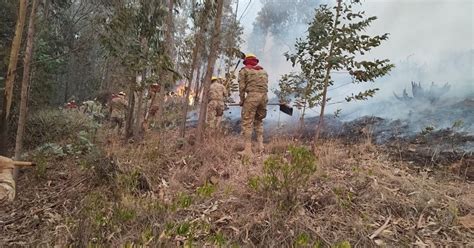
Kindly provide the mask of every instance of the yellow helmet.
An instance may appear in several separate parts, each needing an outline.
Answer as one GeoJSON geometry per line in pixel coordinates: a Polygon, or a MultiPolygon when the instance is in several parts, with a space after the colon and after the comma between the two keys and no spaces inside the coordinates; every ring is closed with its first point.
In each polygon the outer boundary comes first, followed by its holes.
{"type": "Polygon", "coordinates": [[[250,58],[257,58],[256,55],[255,55],[251,53],[247,53],[245,56],[245,59],[250,58]]]}
{"type": "Polygon", "coordinates": [[[217,76],[212,76],[211,81],[211,82],[219,79],[217,76]]]}

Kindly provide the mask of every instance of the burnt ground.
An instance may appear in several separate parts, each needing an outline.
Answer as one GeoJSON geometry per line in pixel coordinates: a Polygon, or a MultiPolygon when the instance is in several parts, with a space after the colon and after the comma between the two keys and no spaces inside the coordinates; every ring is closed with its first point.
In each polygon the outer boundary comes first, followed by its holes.
{"type": "MultiPolygon", "coordinates": [[[[383,149],[395,159],[406,161],[417,166],[453,166],[455,172],[470,180],[474,180],[474,99],[469,98],[464,100],[437,106],[417,112],[411,111],[407,119],[398,119],[394,120],[373,116],[365,116],[349,121],[343,121],[333,116],[326,116],[322,137],[328,139],[336,139],[351,144],[363,143],[369,140],[383,149]]],[[[276,137],[285,137],[294,139],[311,140],[314,135],[320,117],[310,117],[305,119],[305,125],[303,129],[299,128],[300,124],[296,122],[279,122],[267,120],[265,124],[265,138],[267,142],[276,137]]],[[[240,130],[240,120],[227,119],[226,124],[231,133],[238,134],[240,130]]],[[[194,122],[189,122],[192,127],[194,122]]]]}

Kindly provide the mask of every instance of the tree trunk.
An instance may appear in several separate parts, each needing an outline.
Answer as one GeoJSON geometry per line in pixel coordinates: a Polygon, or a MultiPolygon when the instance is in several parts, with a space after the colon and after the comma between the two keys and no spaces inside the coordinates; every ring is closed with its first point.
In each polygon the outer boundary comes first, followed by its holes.
{"type": "MultiPolygon", "coordinates": [[[[324,114],[327,98],[327,91],[329,83],[330,75],[332,69],[332,65],[329,61],[328,64],[326,71],[324,80],[323,97],[321,104],[321,108],[319,120],[314,140],[313,149],[314,151],[316,143],[320,137],[320,133],[323,127],[324,123],[324,114]]],[[[330,45],[329,53],[327,58],[328,60],[332,57],[334,48],[334,44],[336,39],[336,31],[340,15],[341,5],[342,0],[338,0],[338,3],[336,11],[336,15],[332,32],[332,39],[330,45]]]]}
{"type": "Polygon", "coordinates": [[[216,61],[218,53],[220,40],[221,23],[223,8],[223,0],[217,0],[217,13],[215,21],[214,28],[211,45],[210,53],[208,62],[207,67],[203,90],[203,98],[200,107],[200,111],[198,123],[197,138],[197,142],[200,143],[203,141],[204,132],[205,128],[205,123],[207,111],[208,93],[210,87],[211,79],[213,73],[214,65],[216,61]]]}
{"type": "Polygon", "coordinates": [[[18,126],[16,137],[15,150],[15,160],[20,160],[22,151],[23,139],[24,132],[25,128],[27,113],[28,94],[30,74],[30,65],[33,52],[34,41],[35,25],[35,18],[37,6],[37,0],[32,1],[31,13],[29,19],[29,24],[28,28],[26,49],[24,57],[23,68],[23,76],[21,84],[21,96],[19,117],[18,126]]]}
{"type": "MultiPolygon", "coordinates": [[[[134,136],[136,140],[140,139],[140,137],[143,132],[143,122],[144,118],[143,109],[144,111],[143,104],[143,98],[145,82],[146,82],[147,70],[145,67],[142,71],[141,77],[141,81],[139,83],[139,89],[137,93],[138,94],[137,101],[138,107],[137,105],[136,117],[136,121],[134,131],[134,136]]],[[[146,59],[148,56],[148,42],[146,38],[142,38],[142,39],[141,43],[144,56],[146,59]]]]}
{"type": "Polygon", "coordinates": [[[4,95],[3,102],[3,107],[0,118],[0,155],[6,155],[8,149],[7,145],[8,141],[8,123],[12,101],[13,91],[13,86],[15,79],[19,52],[21,45],[23,30],[26,16],[27,0],[19,0],[19,8],[17,20],[14,37],[12,42],[12,46],[10,54],[8,70],[6,75],[4,95]]]}
{"type": "Polygon", "coordinates": [[[200,100],[199,88],[200,82],[201,66],[198,66],[197,69],[196,77],[194,83],[195,81],[195,85],[194,89],[195,95],[194,106],[197,106],[200,100]]]}
{"type": "MultiPolygon", "coordinates": [[[[161,141],[164,116],[164,101],[166,89],[166,85],[173,80],[173,76],[171,72],[167,70],[161,69],[161,71],[164,75],[161,79],[161,88],[158,94],[158,107],[156,115],[156,120],[159,134],[160,144],[164,144],[161,141]]],[[[168,58],[171,59],[173,58],[173,18],[174,0],[168,0],[168,13],[166,23],[167,29],[165,33],[165,53],[168,58]]]]}
{"type": "Polygon", "coordinates": [[[305,117],[306,105],[304,105],[302,111],[300,118],[299,132],[298,132],[300,137],[304,136],[303,135],[305,125],[305,121],[304,119],[305,117]]]}
{"type": "MultiPolygon", "coordinates": [[[[189,105],[189,97],[191,92],[192,82],[196,68],[198,65],[199,54],[204,33],[203,27],[207,26],[208,22],[208,17],[207,15],[208,11],[204,11],[199,18],[199,26],[195,34],[195,39],[196,43],[193,50],[192,61],[192,65],[189,72],[188,77],[188,83],[185,87],[186,91],[186,95],[183,103],[183,107],[184,111],[183,111],[181,127],[180,132],[180,137],[185,138],[185,133],[187,116],[189,105]]],[[[199,69],[198,72],[199,75],[199,69]]]]}
{"type": "Polygon", "coordinates": [[[134,112],[135,104],[135,95],[136,77],[135,77],[130,81],[134,82],[130,82],[129,91],[128,107],[128,111],[126,117],[125,134],[125,138],[128,139],[132,137],[133,135],[134,112]]]}
{"type": "Polygon", "coordinates": [[[142,134],[143,120],[143,115],[142,113],[144,108],[143,107],[143,94],[144,94],[143,90],[139,90],[137,93],[138,95],[137,99],[137,103],[136,120],[134,130],[134,135],[135,139],[141,138],[140,137],[141,132],[142,134]]]}
{"type": "MultiPolygon", "coordinates": [[[[28,94],[28,87],[30,71],[30,67],[31,57],[33,49],[34,23],[37,4],[37,0],[33,0],[30,17],[28,30],[26,52],[25,50],[23,69],[23,75],[21,87],[21,99],[19,120],[15,148],[15,159],[18,160],[21,154],[21,150],[23,134],[26,121],[28,94]]],[[[16,192],[16,186],[15,177],[17,169],[0,169],[0,201],[7,200],[11,201],[14,200],[16,192]]]]}

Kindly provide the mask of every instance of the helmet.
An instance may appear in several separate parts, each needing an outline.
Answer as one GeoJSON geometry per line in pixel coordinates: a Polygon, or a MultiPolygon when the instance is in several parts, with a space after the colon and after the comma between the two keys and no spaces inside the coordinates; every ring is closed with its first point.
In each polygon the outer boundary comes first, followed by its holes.
{"type": "Polygon", "coordinates": [[[249,53],[245,55],[245,60],[244,58],[243,64],[245,65],[249,64],[249,61],[253,61],[254,64],[254,62],[258,63],[259,61],[257,57],[253,54],[251,53],[249,53]]]}
{"type": "Polygon", "coordinates": [[[211,81],[211,82],[219,79],[217,76],[212,76],[211,81]]]}
{"type": "Polygon", "coordinates": [[[255,55],[251,53],[247,53],[245,56],[245,59],[252,58],[257,58],[256,55],[255,55]]]}

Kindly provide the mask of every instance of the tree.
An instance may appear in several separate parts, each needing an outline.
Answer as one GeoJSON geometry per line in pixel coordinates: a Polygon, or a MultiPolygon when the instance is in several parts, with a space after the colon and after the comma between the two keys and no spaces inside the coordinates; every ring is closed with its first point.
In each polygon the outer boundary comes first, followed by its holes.
{"type": "MultiPolygon", "coordinates": [[[[167,46],[173,46],[167,34],[172,32],[171,27],[164,30],[166,25],[172,24],[172,16],[173,2],[170,2],[167,9],[162,1],[140,1],[127,4],[122,2],[113,6],[113,11],[109,19],[104,19],[104,32],[102,35],[102,42],[104,47],[110,52],[110,56],[117,58],[125,69],[129,92],[129,109],[126,120],[126,137],[130,138],[133,134],[135,124],[140,125],[138,116],[142,114],[135,110],[135,93],[142,94],[144,88],[151,83],[155,82],[159,79],[162,84],[160,92],[164,92],[167,86],[172,81],[173,73],[173,64],[171,63],[167,46]],[[169,20],[164,20],[167,15],[169,20]],[[171,72],[171,80],[169,77],[171,72]],[[141,76],[142,80],[138,80],[141,76]]],[[[163,97],[162,93],[158,101],[162,101],[163,97]]]]}
{"type": "Polygon", "coordinates": [[[17,131],[16,135],[15,146],[15,160],[20,160],[22,151],[22,146],[27,114],[28,94],[30,75],[30,66],[33,50],[34,43],[35,25],[35,19],[38,0],[32,0],[31,13],[30,13],[28,29],[27,37],[27,41],[23,64],[23,76],[21,84],[21,96],[19,118],[17,131]]]}
{"type": "Polygon", "coordinates": [[[252,33],[249,38],[250,49],[256,53],[263,53],[263,49],[268,38],[270,35],[275,43],[290,47],[290,44],[293,44],[295,35],[299,36],[301,34],[296,34],[298,27],[303,27],[309,22],[314,15],[314,9],[323,1],[319,0],[295,0],[291,1],[271,0],[264,0],[266,1],[261,1],[263,5],[253,23],[253,28],[252,33]]]}
{"type": "MultiPolygon", "coordinates": [[[[186,122],[187,118],[187,114],[189,106],[188,100],[190,95],[193,78],[194,73],[198,65],[198,60],[200,55],[202,44],[203,37],[210,18],[210,11],[212,4],[211,0],[206,0],[202,9],[199,13],[195,13],[194,15],[198,15],[195,27],[195,44],[193,49],[192,58],[192,62],[189,73],[188,72],[187,77],[188,83],[185,88],[186,90],[186,94],[185,98],[183,102],[183,109],[182,121],[180,131],[180,135],[183,139],[185,136],[186,122]]],[[[198,96],[198,91],[194,93],[198,96]]]]}
{"type": "Polygon", "coordinates": [[[211,79],[213,73],[215,61],[216,61],[218,53],[220,40],[221,23],[223,8],[223,0],[217,0],[217,11],[214,24],[214,27],[210,51],[205,77],[204,79],[203,96],[200,108],[197,135],[197,139],[198,143],[202,142],[204,133],[206,116],[207,112],[208,92],[210,87],[211,79]]]}
{"type": "MultiPolygon", "coordinates": [[[[372,36],[366,35],[365,30],[378,18],[374,16],[365,18],[365,11],[353,12],[353,4],[359,4],[359,0],[353,0],[349,3],[343,3],[342,0],[337,0],[337,6],[331,8],[326,5],[321,5],[316,11],[314,18],[308,28],[308,34],[306,38],[297,40],[295,47],[296,54],[284,54],[294,65],[299,64],[303,76],[307,83],[304,87],[308,89],[306,97],[309,105],[320,105],[320,116],[314,139],[314,144],[318,140],[324,124],[324,111],[328,100],[327,96],[328,88],[334,84],[330,76],[333,71],[347,71],[355,83],[370,82],[388,73],[394,66],[388,59],[368,61],[360,59],[364,54],[374,48],[379,46],[381,42],[388,39],[388,34],[372,36]]],[[[374,95],[378,88],[371,89],[346,97],[346,101],[365,100],[374,95]]]]}
{"type": "Polygon", "coordinates": [[[307,80],[303,77],[305,76],[300,73],[293,72],[288,74],[282,75],[282,76],[279,82],[279,88],[280,90],[275,93],[280,98],[280,102],[289,103],[293,98],[296,103],[296,107],[301,110],[300,121],[300,126],[299,128],[301,132],[304,127],[304,119],[307,109],[315,107],[317,102],[318,102],[317,95],[312,93],[318,89],[315,89],[314,84],[312,84],[307,80]]]}
{"type": "Polygon", "coordinates": [[[8,128],[8,124],[13,94],[13,86],[15,79],[18,59],[19,51],[20,50],[23,31],[26,16],[27,0],[19,0],[19,8],[15,30],[15,34],[12,43],[12,48],[11,48],[9,64],[5,82],[5,86],[3,102],[3,108],[0,117],[0,154],[6,155],[7,150],[8,128]]]}

